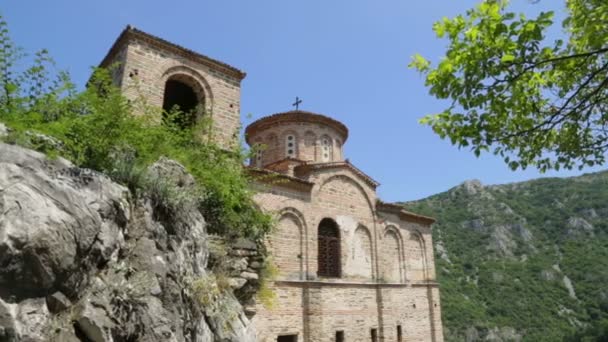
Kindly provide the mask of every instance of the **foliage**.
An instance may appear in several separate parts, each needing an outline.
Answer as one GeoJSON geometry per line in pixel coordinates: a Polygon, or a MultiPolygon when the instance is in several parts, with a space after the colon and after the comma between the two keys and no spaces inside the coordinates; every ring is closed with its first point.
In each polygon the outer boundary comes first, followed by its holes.
{"type": "Polygon", "coordinates": [[[449,44],[445,55],[436,67],[431,67],[431,62],[419,55],[415,55],[410,65],[426,76],[426,84],[434,97],[451,100],[450,105],[441,113],[427,116],[420,121],[430,126],[442,138],[448,137],[454,145],[470,148],[477,155],[483,152],[491,152],[502,157],[512,170],[532,166],[541,170],[590,166],[604,163],[608,144],[608,21],[608,3],[603,0],[565,0],[567,14],[561,25],[568,39],[550,41],[546,33],[556,26],[553,12],[542,12],[535,19],[509,11],[509,0],[483,0],[477,7],[453,18],[445,18],[432,26],[438,38],[448,38],[449,44]]]}
{"type": "Polygon", "coordinates": [[[259,289],[256,294],[256,298],[260,301],[265,308],[270,310],[275,308],[277,300],[277,296],[275,291],[271,287],[271,283],[278,277],[279,271],[272,258],[268,256],[265,261],[262,269],[260,273],[259,285],[259,289]]]}
{"type": "Polygon", "coordinates": [[[139,106],[140,115],[132,115],[133,104],[128,102],[113,84],[108,70],[96,70],[84,91],[78,92],[66,72],[53,73],[52,61],[45,50],[36,54],[32,67],[20,72],[15,67],[15,63],[22,60],[23,56],[10,39],[6,23],[0,19],[0,90],[0,120],[13,130],[8,139],[48,153],[53,156],[62,156],[82,167],[104,172],[134,191],[142,190],[156,196],[159,205],[164,201],[170,206],[179,207],[184,195],[170,191],[156,180],[147,179],[145,169],[162,156],[181,162],[197,181],[197,186],[188,191],[205,217],[209,231],[230,236],[244,236],[260,240],[269,230],[272,223],[270,217],[259,211],[253,201],[248,185],[249,180],[242,167],[246,155],[238,148],[228,152],[209,142],[208,122],[203,121],[192,127],[181,127],[180,121],[173,119],[185,114],[178,111],[163,113],[154,108],[139,106]]]}
{"type": "Polygon", "coordinates": [[[441,291],[443,321],[448,341],[463,341],[469,329],[476,329],[482,337],[494,328],[514,328],[524,341],[580,341],[587,335],[589,341],[601,340],[608,314],[608,291],[605,286],[608,279],[608,171],[569,179],[550,178],[515,184],[481,187],[474,191],[468,191],[464,185],[426,199],[405,204],[408,209],[438,218],[433,232],[436,254],[436,265],[441,291]],[[577,299],[570,297],[564,282],[565,277],[571,279],[577,299]],[[439,246],[444,247],[446,255],[441,254],[439,246]],[[499,233],[504,228],[504,236],[499,233]]]}

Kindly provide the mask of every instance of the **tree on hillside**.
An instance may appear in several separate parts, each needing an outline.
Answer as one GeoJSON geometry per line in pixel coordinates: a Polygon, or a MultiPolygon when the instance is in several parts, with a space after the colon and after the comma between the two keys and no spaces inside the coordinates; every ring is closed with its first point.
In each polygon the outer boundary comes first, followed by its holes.
{"type": "Polygon", "coordinates": [[[449,42],[445,57],[435,66],[420,55],[414,56],[410,65],[422,73],[433,97],[450,100],[448,107],[440,113],[426,116],[420,122],[431,126],[441,138],[449,138],[454,145],[470,148],[477,155],[483,152],[490,152],[502,157],[511,169],[535,167],[541,170],[591,166],[604,163],[608,146],[608,2],[604,0],[565,0],[565,18],[561,24],[563,39],[547,39],[547,32],[561,23],[554,22],[554,12],[542,12],[535,19],[509,11],[509,0],[484,0],[477,7],[451,19],[445,18],[432,27],[439,38],[447,38],[449,42]]]}

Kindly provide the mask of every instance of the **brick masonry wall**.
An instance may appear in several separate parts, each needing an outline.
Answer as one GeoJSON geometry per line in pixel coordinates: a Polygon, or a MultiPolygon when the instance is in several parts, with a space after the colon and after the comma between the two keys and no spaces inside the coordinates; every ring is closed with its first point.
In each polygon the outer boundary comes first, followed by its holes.
{"type": "Polygon", "coordinates": [[[195,91],[204,97],[206,115],[211,115],[214,139],[223,147],[228,148],[237,142],[238,132],[240,125],[240,80],[211,68],[169,52],[155,48],[142,41],[136,40],[131,42],[124,51],[117,55],[116,62],[123,62],[120,71],[121,75],[115,75],[115,79],[126,97],[134,103],[138,103],[143,99],[150,105],[158,108],[162,108],[165,84],[170,77],[180,77],[190,79],[195,86],[195,91]]]}
{"type": "Polygon", "coordinates": [[[334,341],[336,331],[344,329],[346,341],[371,341],[371,328],[377,328],[379,341],[396,341],[396,327],[401,324],[404,341],[442,341],[441,321],[438,289],[428,280],[434,280],[434,263],[430,227],[400,219],[397,215],[376,212],[376,191],[350,170],[321,170],[314,171],[308,180],[316,183],[310,194],[283,189],[279,186],[269,187],[259,186],[258,190],[265,189],[254,196],[256,201],[264,210],[277,214],[278,227],[267,242],[280,272],[274,287],[277,294],[277,303],[273,309],[258,307],[254,322],[259,334],[259,341],[276,341],[276,335],[298,334],[300,341],[334,341]],[[340,229],[342,278],[317,278],[317,227],[323,218],[330,218],[336,221],[340,229]]]}
{"type": "MultiPolygon", "coordinates": [[[[323,138],[329,139],[332,147],[329,161],[343,161],[342,140],[340,134],[330,127],[324,125],[302,122],[301,123],[283,124],[260,131],[250,137],[250,141],[256,144],[260,144],[265,147],[262,152],[262,166],[281,160],[287,157],[286,135],[294,135],[296,140],[295,158],[306,161],[322,162],[322,151],[321,144],[323,138]]],[[[252,165],[256,165],[255,160],[252,160],[252,165]]]]}
{"type": "Polygon", "coordinates": [[[345,341],[354,342],[371,342],[371,329],[377,329],[378,341],[397,342],[397,326],[401,326],[403,341],[441,341],[441,320],[429,317],[439,314],[438,292],[436,288],[414,287],[406,285],[338,284],[327,284],[307,282],[286,282],[276,284],[275,289],[278,300],[274,307],[269,309],[263,307],[257,308],[257,315],[253,318],[258,335],[258,342],[275,342],[278,335],[298,335],[298,341],[321,342],[334,342],[336,331],[344,331],[345,341]],[[431,321],[435,326],[439,325],[439,329],[432,329],[431,321]]]}

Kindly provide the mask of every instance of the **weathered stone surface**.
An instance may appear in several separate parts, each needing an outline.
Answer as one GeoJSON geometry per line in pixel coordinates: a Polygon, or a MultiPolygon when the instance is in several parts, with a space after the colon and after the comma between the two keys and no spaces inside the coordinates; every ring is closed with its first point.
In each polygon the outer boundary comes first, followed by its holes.
{"type": "Polygon", "coordinates": [[[594,226],[590,223],[584,219],[580,217],[572,217],[568,219],[567,226],[567,230],[566,235],[573,237],[584,235],[594,236],[594,226]]]}
{"type": "Polygon", "coordinates": [[[90,302],[90,299],[86,299],[80,306],[76,314],[75,321],[81,332],[85,334],[87,338],[94,342],[102,342],[113,341],[111,330],[115,325],[111,320],[104,308],[100,303],[90,302]]]}
{"type": "Polygon", "coordinates": [[[257,280],[259,277],[257,273],[249,272],[243,272],[242,274],[241,272],[241,277],[247,280],[257,280]]]}
{"type": "Polygon", "coordinates": [[[46,301],[48,310],[53,313],[57,313],[66,309],[72,305],[71,301],[61,292],[58,291],[46,297],[46,301]]]}
{"type": "MultiPolygon", "coordinates": [[[[177,208],[172,220],[164,219],[147,198],[133,199],[126,189],[100,174],[77,168],[64,159],[49,160],[42,154],[15,146],[0,143],[0,266],[0,341],[48,341],[75,342],[84,340],[98,342],[125,341],[195,341],[200,342],[223,341],[254,341],[252,329],[241,305],[230,292],[226,296],[231,315],[209,317],[206,308],[191,295],[191,283],[208,273],[208,252],[204,218],[197,209],[186,206],[177,208]]],[[[172,178],[181,169],[184,181],[174,186],[187,184],[189,175],[175,162],[167,160],[157,166],[158,173],[161,165],[176,167],[168,171],[172,178]]],[[[249,259],[234,262],[239,273],[248,268],[249,259]]],[[[248,251],[258,257],[257,251],[248,251]]]]}
{"type": "Polygon", "coordinates": [[[184,166],[177,162],[173,160],[163,157],[153,164],[149,169],[149,173],[153,176],[164,179],[172,181],[176,185],[181,188],[187,188],[191,187],[195,184],[195,180],[192,175],[187,172],[184,166]]]}
{"type": "Polygon", "coordinates": [[[242,278],[230,278],[229,281],[231,288],[235,289],[239,289],[243,287],[247,282],[249,280],[242,278]]]}
{"type": "Polygon", "coordinates": [[[255,242],[251,240],[242,238],[238,239],[237,240],[237,241],[232,244],[232,247],[238,249],[257,250],[257,246],[255,242]]]}
{"type": "Polygon", "coordinates": [[[39,295],[68,286],[70,290],[77,290],[66,278],[76,270],[109,261],[110,252],[118,248],[122,242],[120,238],[121,222],[118,218],[129,217],[126,188],[112,182],[107,178],[89,171],[78,169],[64,159],[49,160],[39,153],[12,145],[0,144],[0,190],[0,210],[3,214],[0,223],[0,264],[6,265],[0,269],[0,286],[6,287],[9,294],[18,297],[39,295]],[[6,286],[17,282],[20,286],[6,286]]]}

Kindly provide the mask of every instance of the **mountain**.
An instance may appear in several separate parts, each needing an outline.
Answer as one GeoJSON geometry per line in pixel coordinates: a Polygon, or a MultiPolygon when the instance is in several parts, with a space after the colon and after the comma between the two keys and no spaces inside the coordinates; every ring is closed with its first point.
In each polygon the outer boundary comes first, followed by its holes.
{"type": "Polygon", "coordinates": [[[478,180],[468,181],[448,191],[417,201],[402,203],[407,209],[438,218],[433,232],[446,341],[547,341],[580,340],[587,335],[590,341],[607,339],[608,321],[608,171],[571,178],[547,178],[512,184],[484,186],[478,180]]]}

